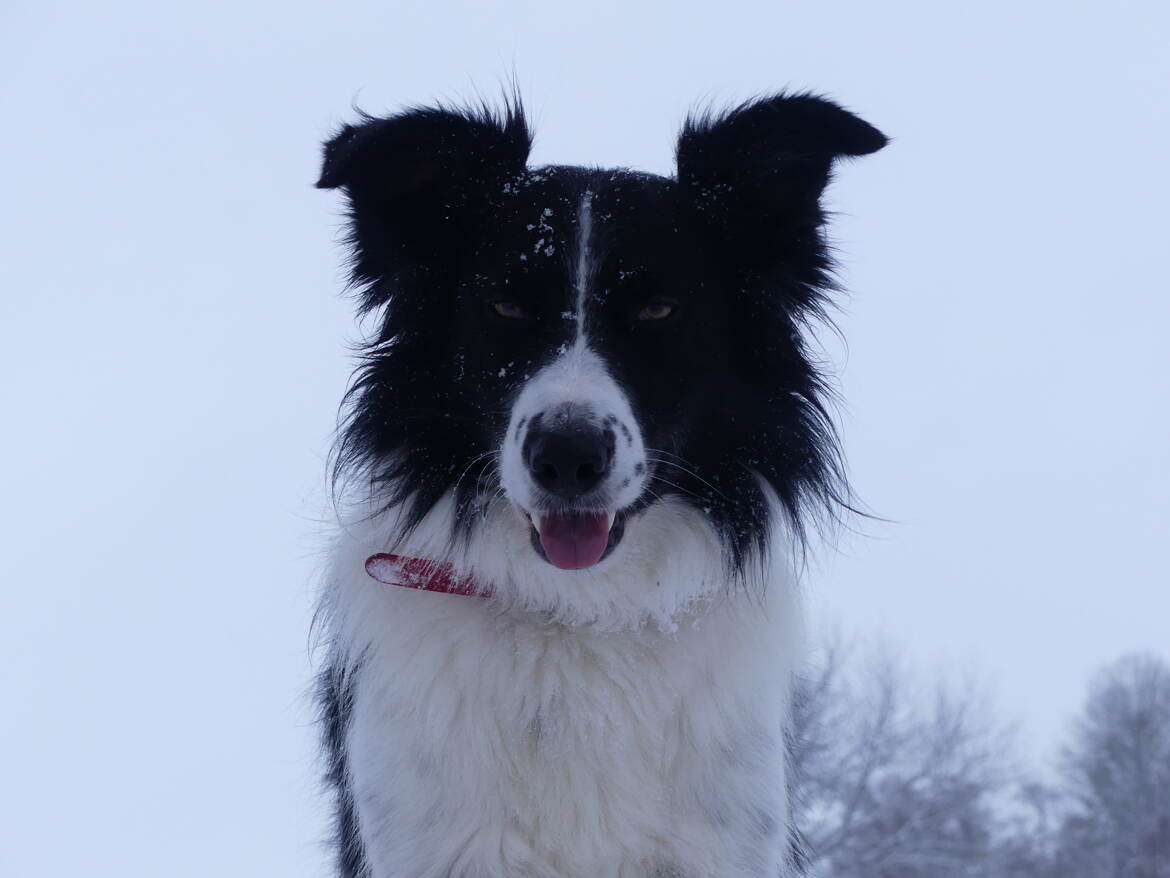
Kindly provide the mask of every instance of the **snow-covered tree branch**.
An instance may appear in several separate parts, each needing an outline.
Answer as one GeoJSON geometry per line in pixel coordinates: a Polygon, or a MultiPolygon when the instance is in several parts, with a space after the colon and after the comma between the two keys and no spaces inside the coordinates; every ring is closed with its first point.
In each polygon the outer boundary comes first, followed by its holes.
{"type": "Polygon", "coordinates": [[[798,794],[793,808],[807,844],[811,875],[826,878],[1170,878],[1170,666],[1149,654],[1122,658],[1099,673],[1065,747],[1055,779],[1043,783],[1038,772],[1022,772],[1011,745],[1011,736],[971,685],[940,681],[922,687],[889,650],[850,649],[840,635],[827,637],[822,660],[797,685],[792,751],[798,794]]]}

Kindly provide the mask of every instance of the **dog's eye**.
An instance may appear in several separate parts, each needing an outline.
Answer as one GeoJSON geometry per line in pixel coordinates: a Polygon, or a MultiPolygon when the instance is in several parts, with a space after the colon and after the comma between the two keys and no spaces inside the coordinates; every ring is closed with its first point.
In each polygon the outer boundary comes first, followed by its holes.
{"type": "Polygon", "coordinates": [[[671,316],[675,310],[675,305],[669,301],[657,300],[646,305],[637,315],[637,319],[641,321],[658,321],[663,320],[671,316]]]}
{"type": "Polygon", "coordinates": [[[528,316],[526,311],[520,306],[513,302],[501,301],[491,303],[492,310],[500,317],[511,320],[519,320],[524,319],[528,316]]]}

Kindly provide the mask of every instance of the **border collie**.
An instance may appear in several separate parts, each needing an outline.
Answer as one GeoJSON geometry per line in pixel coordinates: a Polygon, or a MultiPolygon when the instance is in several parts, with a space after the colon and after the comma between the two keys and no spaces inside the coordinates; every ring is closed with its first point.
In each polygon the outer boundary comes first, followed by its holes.
{"type": "Polygon", "coordinates": [[[789,814],[785,741],[791,672],[800,652],[800,608],[793,570],[807,526],[848,509],[849,496],[826,403],[827,388],[805,338],[833,286],[821,198],[835,160],[872,153],[887,143],[880,131],[830,101],[808,94],[783,94],[688,118],[677,141],[677,175],[527,164],[532,136],[517,98],[494,109],[417,108],[344,126],[326,145],[319,188],[341,188],[347,201],[354,289],[377,331],[365,346],[348,396],[335,459],[341,521],[321,609],[330,655],[319,686],[330,783],[336,792],[339,874],[348,878],[687,878],[796,875],[800,869],[789,814]]]}

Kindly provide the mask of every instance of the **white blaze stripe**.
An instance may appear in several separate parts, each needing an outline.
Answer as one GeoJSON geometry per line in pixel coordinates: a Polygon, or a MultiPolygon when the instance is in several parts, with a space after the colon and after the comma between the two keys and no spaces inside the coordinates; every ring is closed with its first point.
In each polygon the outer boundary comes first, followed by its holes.
{"type": "Polygon", "coordinates": [[[608,370],[602,357],[590,347],[585,332],[587,294],[593,270],[591,191],[584,191],[578,207],[578,234],[575,272],[571,280],[575,296],[576,337],[571,347],[561,346],[553,360],[526,381],[512,406],[512,411],[500,456],[500,483],[506,497],[527,513],[539,534],[540,510],[548,505],[544,490],[537,484],[525,460],[523,428],[538,416],[571,408],[600,428],[611,430],[616,436],[609,473],[596,492],[593,502],[605,508],[611,528],[617,512],[632,505],[640,496],[647,480],[644,444],[630,401],[608,370]]]}
{"type": "Polygon", "coordinates": [[[591,191],[587,190],[583,193],[578,212],[579,231],[578,244],[578,255],[575,282],[576,298],[577,343],[581,343],[584,339],[585,321],[585,305],[590,264],[590,242],[592,230],[591,191]]]}

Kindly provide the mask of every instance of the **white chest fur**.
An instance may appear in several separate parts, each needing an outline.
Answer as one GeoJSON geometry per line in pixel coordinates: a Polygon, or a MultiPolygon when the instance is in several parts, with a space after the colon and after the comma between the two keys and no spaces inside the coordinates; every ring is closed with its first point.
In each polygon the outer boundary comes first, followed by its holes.
{"type": "MultiPolygon", "coordinates": [[[[665,631],[651,624],[624,631],[565,625],[536,612],[501,607],[483,598],[425,593],[381,585],[363,576],[351,576],[336,590],[333,621],[339,656],[351,666],[352,712],[345,741],[350,788],[370,878],[731,878],[735,876],[785,876],[788,813],[783,733],[789,674],[797,639],[795,596],[788,582],[772,583],[766,600],[743,592],[708,603],[677,620],[677,627],[665,631]]],[[[359,545],[345,567],[359,570],[359,545]]]]}
{"type": "Polygon", "coordinates": [[[773,875],[783,853],[787,817],[782,736],[785,663],[767,637],[774,629],[763,617],[750,624],[741,613],[726,607],[670,636],[654,632],[592,635],[493,615],[473,598],[401,592],[395,627],[366,652],[356,677],[348,751],[354,797],[367,856],[375,878],[406,876],[650,876],[655,868],[688,876],[773,875]]]}

